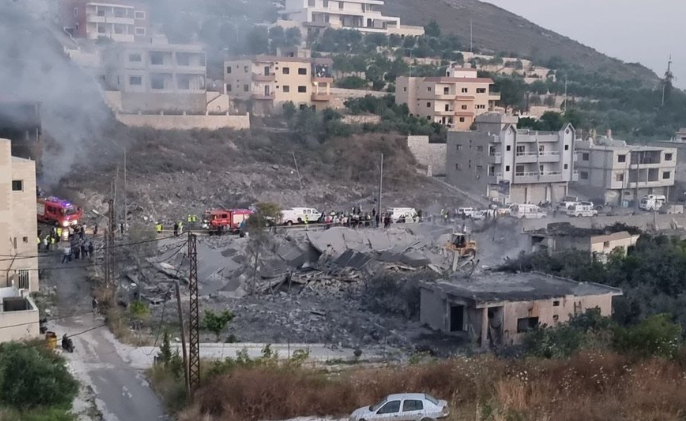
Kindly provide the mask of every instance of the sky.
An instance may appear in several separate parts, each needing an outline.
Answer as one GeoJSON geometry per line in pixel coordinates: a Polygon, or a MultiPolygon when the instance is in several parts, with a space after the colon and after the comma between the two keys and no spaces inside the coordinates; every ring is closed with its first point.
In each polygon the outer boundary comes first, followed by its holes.
{"type": "Polygon", "coordinates": [[[686,0],[654,0],[647,2],[643,0],[483,0],[515,13],[543,27],[569,37],[610,56],[629,62],[639,62],[657,73],[661,78],[664,74],[671,53],[673,62],[672,70],[676,78],[675,85],[686,89],[686,49],[682,46],[686,37],[686,26],[682,21],[686,16],[686,0]]]}

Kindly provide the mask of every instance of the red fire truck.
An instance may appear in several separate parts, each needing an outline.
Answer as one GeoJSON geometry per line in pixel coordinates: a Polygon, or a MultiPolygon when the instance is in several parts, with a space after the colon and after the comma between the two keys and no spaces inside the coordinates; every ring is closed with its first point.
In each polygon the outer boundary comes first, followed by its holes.
{"type": "Polygon", "coordinates": [[[46,198],[38,198],[37,203],[37,215],[38,221],[63,227],[67,227],[71,225],[77,225],[83,216],[83,210],[67,201],[54,197],[48,197],[46,198]]]}
{"type": "Polygon", "coordinates": [[[248,209],[230,209],[228,210],[213,210],[205,212],[203,220],[203,227],[209,230],[210,234],[216,234],[221,235],[223,232],[238,233],[242,222],[248,219],[253,212],[248,209]]]}

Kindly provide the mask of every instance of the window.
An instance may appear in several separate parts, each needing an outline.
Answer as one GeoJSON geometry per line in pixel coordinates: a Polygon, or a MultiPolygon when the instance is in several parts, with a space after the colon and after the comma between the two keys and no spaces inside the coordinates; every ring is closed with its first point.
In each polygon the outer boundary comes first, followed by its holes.
{"type": "Polygon", "coordinates": [[[151,88],[157,90],[165,89],[164,88],[164,77],[160,75],[156,75],[154,74],[150,76],[151,84],[151,88]]]}
{"type": "Polygon", "coordinates": [[[468,88],[462,88],[461,91],[463,93],[468,93],[468,88]]]}
{"type": "Polygon", "coordinates": [[[144,11],[135,11],[134,14],[135,19],[141,20],[146,18],[146,15],[144,11]]]}
{"type": "Polygon", "coordinates": [[[467,110],[467,105],[461,105],[461,109],[463,110],[467,110]]]}
{"type": "Polygon", "coordinates": [[[433,90],[431,89],[433,88],[429,87],[427,89],[428,92],[431,92],[433,90]]]}
{"type": "Polygon", "coordinates": [[[329,1],[327,0],[323,0],[323,6],[324,8],[328,8],[329,6],[329,1]]]}
{"type": "Polygon", "coordinates": [[[460,117],[459,120],[461,122],[465,122],[465,117],[460,117]]]}
{"type": "Polygon", "coordinates": [[[308,0],[308,6],[310,7],[314,7],[315,5],[315,0],[308,0]]]}
{"type": "Polygon", "coordinates": [[[560,306],[560,301],[558,300],[554,300],[553,302],[553,306],[555,307],[560,306]]]}
{"type": "Polygon", "coordinates": [[[449,87],[444,87],[443,89],[443,93],[444,95],[448,95],[449,93],[449,87]]]}
{"type": "Polygon", "coordinates": [[[666,153],[665,156],[665,161],[672,161],[673,157],[673,154],[671,153],[666,153]]]}
{"type": "Polygon", "coordinates": [[[565,145],[564,148],[565,151],[569,150],[569,145],[565,145]]]}
{"type": "Polygon", "coordinates": [[[563,167],[566,171],[568,168],[568,164],[564,164],[564,167],[563,167]]]}
{"type": "Polygon", "coordinates": [[[343,1],[339,1],[339,10],[343,10],[344,8],[344,3],[343,1]]]}
{"type": "Polygon", "coordinates": [[[511,151],[511,145],[507,145],[506,147],[506,151],[509,151],[507,152],[511,151]]]}
{"type": "Polygon", "coordinates": [[[285,67],[283,68],[282,69],[282,73],[285,74],[290,74],[290,69],[289,67],[285,67]]]}
{"type": "Polygon", "coordinates": [[[525,318],[521,318],[517,319],[517,333],[524,333],[534,329],[538,326],[538,317],[529,317],[525,318]]]}
{"type": "Polygon", "coordinates": [[[431,102],[427,102],[426,104],[427,108],[430,108],[431,106],[431,102]]]}
{"type": "Polygon", "coordinates": [[[486,107],[485,105],[481,104],[477,104],[476,107],[478,109],[485,109],[486,107]]]}
{"type": "Polygon", "coordinates": [[[306,93],[307,91],[306,86],[298,86],[298,92],[301,93],[306,93]]]}
{"type": "MultiPolygon", "coordinates": [[[[589,161],[589,153],[583,153],[582,156],[582,160],[585,161],[589,161]]],[[[622,162],[624,161],[619,161],[622,162]]]]}
{"type": "Polygon", "coordinates": [[[559,320],[559,315],[553,315],[553,320],[554,322],[558,322],[559,320]]]}
{"type": "Polygon", "coordinates": [[[232,92],[232,85],[228,84],[226,86],[226,92],[232,92]]]}
{"type": "Polygon", "coordinates": [[[226,68],[226,72],[227,74],[231,74],[232,72],[232,68],[231,66],[227,66],[226,68]]]}
{"type": "Polygon", "coordinates": [[[135,35],[141,36],[145,36],[146,34],[146,28],[142,27],[136,27],[135,30],[135,35]]]}
{"type": "Polygon", "coordinates": [[[462,149],[462,145],[458,144],[456,146],[456,150],[459,151],[462,149]]]}
{"type": "Polygon", "coordinates": [[[405,400],[403,403],[403,412],[419,411],[423,410],[423,401],[419,400],[405,400]]]}
{"type": "MultiPolygon", "coordinates": [[[[619,163],[623,163],[626,162],[626,155],[618,155],[617,158],[619,163]]],[[[585,159],[583,160],[587,160],[589,159],[585,159]]]]}
{"type": "Polygon", "coordinates": [[[123,9],[119,8],[115,8],[114,11],[115,18],[116,17],[120,18],[124,17],[125,14],[123,9]]]}
{"type": "Polygon", "coordinates": [[[244,87],[244,92],[248,92],[249,90],[249,86],[248,84],[244,84],[243,89],[244,87]]]}
{"type": "Polygon", "coordinates": [[[444,110],[446,111],[450,111],[450,106],[449,104],[445,104],[444,106],[444,110]]]}
{"type": "Polygon", "coordinates": [[[164,57],[163,53],[159,52],[150,52],[150,63],[153,65],[162,65],[164,62],[164,57]]]}
{"type": "Polygon", "coordinates": [[[139,53],[132,53],[134,54],[129,54],[129,62],[142,62],[142,55],[139,53]]]}
{"type": "Polygon", "coordinates": [[[540,173],[544,173],[544,165],[539,165],[539,171],[540,173]]]}
{"type": "Polygon", "coordinates": [[[403,87],[403,91],[406,92],[407,92],[407,87],[403,87]]]}
{"type": "Polygon", "coordinates": [[[489,166],[488,171],[488,175],[490,176],[494,176],[495,174],[495,166],[489,166]]]}
{"type": "Polygon", "coordinates": [[[387,414],[398,413],[400,410],[400,402],[399,400],[397,401],[391,401],[385,404],[382,408],[377,411],[377,414],[387,414]]]}
{"type": "Polygon", "coordinates": [[[27,243],[29,242],[29,238],[26,236],[22,237],[22,239],[23,243],[27,243]]]}
{"type": "Polygon", "coordinates": [[[123,25],[114,25],[114,30],[115,34],[122,34],[124,33],[124,29],[123,25]]]}
{"type": "Polygon", "coordinates": [[[12,190],[15,191],[23,191],[23,180],[13,180],[12,183],[12,190]]]}
{"type": "Polygon", "coordinates": [[[282,91],[285,93],[289,93],[290,91],[290,87],[289,85],[285,85],[282,87],[282,91]]]}
{"type": "Polygon", "coordinates": [[[622,182],[624,181],[624,174],[615,174],[615,181],[622,182]]]}
{"type": "Polygon", "coordinates": [[[105,10],[103,9],[97,8],[97,15],[103,17],[101,16],[105,16],[105,10]]]}
{"type": "Polygon", "coordinates": [[[249,72],[249,66],[245,65],[247,66],[244,66],[244,72],[247,73],[249,72]]]}
{"type": "Polygon", "coordinates": [[[525,151],[525,146],[522,145],[518,145],[516,148],[516,153],[519,157],[519,155],[524,155],[525,151]]]}
{"type": "Polygon", "coordinates": [[[79,13],[78,12],[78,8],[74,8],[74,17],[78,17],[79,13]]]}
{"type": "Polygon", "coordinates": [[[30,270],[27,269],[23,270],[19,270],[15,271],[17,278],[18,283],[17,287],[20,289],[29,289],[29,271],[30,270]]]}
{"type": "Polygon", "coordinates": [[[461,166],[458,162],[456,165],[455,163],[455,169],[459,171],[460,169],[461,171],[461,166]]]}
{"type": "Polygon", "coordinates": [[[477,88],[475,93],[482,94],[486,93],[486,89],[484,88],[477,88]]]}
{"type": "Polygon", "coordinates": [[[103,26],[98,25],[98,33],[103,34],[106,32],[105,27],[103,26]]]}
{"type": "Polygon", "coordinates": [[[505,171],[508,172],[510,171],[510,166],[509,165],[505,167],[505,171]]]}
{"type": "Polygon", "coordinates": [[[481,165],[477,165],[475,168],[476,172],[480,173],[483,172],[483,167],[481,165]]]}
{"type": "Polygon", "coordinates": [[[669,172],[663,172],[663,174],[662,178],[665,179],[670,179],[671,177],[671,173],[669,172]]]}
{"type": "Polygon", "coordinates": [[[603,246],[605,249],[610,248],[610,241],[605,241],[603,244],[603,246]]]}
{"type": "Polygon", "coordinates": [[[588,180],[589,177],[588,172],[582,171],[579,174],[579,178],[582,180],[588,180]]]}
{"type": "Polygon", "coordinates": [[[307,75],[307,68],[298,68],[298,74],[301,75],[307,75]]]}
{"type": "Polygon", "coordinates": [[[142,77],[140,76],[130,76],[129,79],[129,85],[134,86],[138,86],[142,85],[142,77]]]}
{"type": "Polygon", "coordinates": [[[539,150],[539,154],[544,152],[545,150],[544,146],[543,145],[539,145],[538,152],[539,150]]]}
{"type": "Polygon", "coordinates": [[[483,146],[477,146],[477,152],[483,152],[483,148],[484,150],[483,146]]]}

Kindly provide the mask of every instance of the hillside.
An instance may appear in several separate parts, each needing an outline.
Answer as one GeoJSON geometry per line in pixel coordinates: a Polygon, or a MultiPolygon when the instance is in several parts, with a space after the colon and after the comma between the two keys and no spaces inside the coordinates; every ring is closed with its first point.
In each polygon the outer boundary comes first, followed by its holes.
{"type": "Polygon", "coordinates": [[[521,17],[496,6],[476,0],[387,0],[384,13],[401,17],[404,23],[412,25],[424,25],[433,20],[437,21],[444,33],[454,33],[463,40],[463,44],[468,47],[470,34],[470,19],[473,24],[473,32],[474,46],[482,50],[490,50],[494,52],[512,52],[521,57],[530,57],[541,64],[556,56],[568,63],[575,63],[587,70],[601,72],[606,76],[624,80],[637,79],[647,86],[653,86],[659,81],[656,74],[640,64],[629,64],[607,56],[587,46],[539,26],[521,17]]]}

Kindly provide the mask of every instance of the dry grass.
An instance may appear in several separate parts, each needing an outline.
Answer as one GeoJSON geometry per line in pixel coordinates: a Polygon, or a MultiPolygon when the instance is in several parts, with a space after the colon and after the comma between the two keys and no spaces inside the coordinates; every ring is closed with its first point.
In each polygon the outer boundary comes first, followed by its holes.
{"type": "Polygon", "coordinates": [[[390,393],[417,391],[433,394],[450,402],[453,420],[534,420],[539,421],[683,420],[686,413],[686,375],[683,362],[654,359],[635,360],[612,353],[587,352],[565,360],[549,360],[529,359],[506,361],[490,356],[457,359],[401,368],[357,369],[341,374],[331,375],[309,370],[257,369],[238,368],[229,374],[210,379],[200,390],[194,405],[179,414],[180,421],[201,420],[213,421],[236,420],[281,419],[307,415],[322,415],[345,416],[358,407],[371,404],[390,393]]]}

